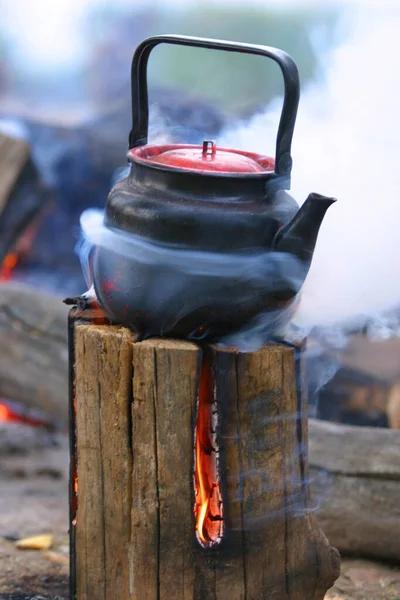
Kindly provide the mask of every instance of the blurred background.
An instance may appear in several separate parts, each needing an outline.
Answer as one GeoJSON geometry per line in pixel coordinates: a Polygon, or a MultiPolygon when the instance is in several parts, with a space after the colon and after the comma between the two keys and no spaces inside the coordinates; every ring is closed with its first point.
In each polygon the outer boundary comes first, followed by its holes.
{"type": "MultiPolygon", "coordinates": [[[[135,47],[147,36],[164,33],[188,34],[276,46],[291,54],[299,67],[302,91],[293,145],[292,194],[300,205],[311,191],[339,198],[324,220],[292,334],[308,335],[307,363],[311,415],[339,423],[400,429],[400,291],[398,166],[400,157],[399,99],[400,95],[400,3],[396,0],[35,0],[0,0],[0,454],[9,457],[0,464],[0,490],[0,543],[39,532],[47,526],[55,532],[61,595],[67,588],[68,542],[66,534],[67,492],[68,356],[65,335],[68,309],[62,305],[62,298],[83,294],[85,285],[75,248],[80,238],[79,215],[89,207],[104,208],[110,187],[124,173],[131,121],[130,64],[135,47]],[[62,441],[53,433],[63,429],[62,441]]],[[[284,86],[277,66],[264,58],[161,45],[152,54],[149,65],[150,109],[150,144],[159,141],[198,143],[214,137],[219,145],[273,155],[284,86]]],[[[48,557],[41,564],[30,562],[35,593],[45,589],[36,584],[37,575],[49,575],[48,557]]],[[[22,570],[22,562],[9,542],[10,573],[22,570]]],[[[361,553],[358,545],[362,525],[351,540],[353,551],[361,553]]],[[[368,598],[382,599],[380,585],[368,598]]],[[[354,522],[361,511],[354,499],[354,522]]],[[[397,495],[390,505],[397,512],[397,495]]],[[[368,453],[361,444],[358,454],[368,453]]],[[[379,495],[372,493],[373,507],[379,495]]]]}

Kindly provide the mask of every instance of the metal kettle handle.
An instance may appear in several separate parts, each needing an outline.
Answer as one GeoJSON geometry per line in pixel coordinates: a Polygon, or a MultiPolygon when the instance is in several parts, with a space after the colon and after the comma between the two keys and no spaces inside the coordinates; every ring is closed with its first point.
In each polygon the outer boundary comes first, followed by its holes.
{"type": "Polygon", "coordinates": [[[275,61],[279,66],[283,76],[285,89],[283,105],[277,135],[275,163],[275,171],[277,175],[290,175],[292,165],[291,152],[291,145],[296,118],[300,92],[298,69],[292,58],[282,50],[266,46],[187,36],[169,35],[160,35],[145,39],[137,48],[133,57],[131,75],[132,99],[132,128],[129,140],[130,148],[147,144],[148,138],[148,119],[149,115],[147,81],[147,65],[150,54],[153,48],[162,43],[211,49],[265,56],[275,61]]]}

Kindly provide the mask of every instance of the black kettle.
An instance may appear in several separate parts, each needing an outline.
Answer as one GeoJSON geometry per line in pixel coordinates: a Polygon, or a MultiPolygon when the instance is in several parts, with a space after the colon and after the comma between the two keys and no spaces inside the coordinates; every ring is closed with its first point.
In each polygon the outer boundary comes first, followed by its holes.
{"type": "Polygon", "coordinates": [[[161,35],[143,40],[134,54],[132,66],[132,127],[128,160],[131,166],[129,176],[117,183],[109,194],[104,215],[86,210],[81,219],[83,234],[90,252],[86,252],[90,284],[102,309],[111,320],[128,325],[144,337],[168,335],[178,337],[215,340],[240,329],[261,313],[273,317],[270,322],[281,325],[287,319],[309,269],[320,226],[326,210],[336,200],[312,192],[300,208],[285,190],[289,189],[292,164],[290,151],[299,98],[299,80],[297,67],[291,57],[281,50],[265,46],[174,35],[161,35]],[[147,64],[152,48],[163,43],[266,56],[278,63],[284,77],[285,93],[277,137],[275,158],[249,152],[219,147],[214,140],[206,140],[200,145],[147,145],[148,120],[147,64]]]}

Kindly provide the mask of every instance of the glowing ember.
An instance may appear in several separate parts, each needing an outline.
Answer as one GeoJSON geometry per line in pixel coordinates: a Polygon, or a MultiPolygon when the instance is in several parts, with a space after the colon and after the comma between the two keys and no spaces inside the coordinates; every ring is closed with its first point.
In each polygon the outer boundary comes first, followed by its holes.
{"type": "Polygon", "coordinates": [[[10,417],[11,413],[9,409],[6,405],[0,403],[0,421],[6,421],[10,420],[10,417]]]}
{"type": "Polygon", "coordinates": [[[36,427],[42,427],[47,428],[51,427],[50,423],[45,420],[24,412],[10,408],[7,404],[0,402],[0,421],[9,421],[21,424],[28,425],[36,427]]]}
{"type": "Polygon", "coordinates": [[[42,219],[48,211],[46,206],[39,214],[35,220],[28,226],[22,235],[18,240],[14,248],[7,254],[2,263],[0,263],[0,280],[8,280],[12,277],[12,273],[19,261],[29,254],[33,245],[36,236],[42,219]]]}
{"type": "Polygon", "coordinates": [[[11,252],[7,254],[3,262],[0,266],[0,280],[9,280],[16,265],[18,261],[18,254],[15,252],[11,252]]]}
{"type": "Polygon", "coordinates": [[[72,465],[72,472],[73,470],[72,479],[73,483],[71,493],[71,502],[70,506],[71,512],[71,523],[74,528],[77,523],[77,514],[78,492],[78,479],[76,471],[76,462],[73,458],[72,465]]]}
{"type": "Polygon", "coordinates": [[[205,357],[203,363],[200,381],[195,441],[195,505],[194,509],[196,520],[196,531],[198,539],[203,546],[209,547],[221,541],[223,532],[223,507],[219,483],[218,464],[218,450],[216,440],[217,415],[215,408],[213,384],[213,375],[211,367],[205,357]]]}

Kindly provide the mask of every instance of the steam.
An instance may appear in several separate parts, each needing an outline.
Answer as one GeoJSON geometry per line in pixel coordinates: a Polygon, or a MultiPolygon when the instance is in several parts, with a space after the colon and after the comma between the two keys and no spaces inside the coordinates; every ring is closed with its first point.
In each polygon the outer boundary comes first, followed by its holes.
{"type": "MultiPolygon", "coordinates": [[[[328,213],[322,225],[311,269],[303,289],[301,304],[295,322],[307,331],[316,325],[324,326],[353,321],[361,316],[374,317],[400,304],[399,210],[398,153],[400,139],[398,99],[400,87],[400,55],[395,52],[400,22],[400,7],[383,3],[376,7],[370,5],[353,13],[351,24],[347,19],[342,27],[352,33],[323,61],[327,66],[325,80],[313,84],[303,91],[293,145],[293,194],[300,203],[313,190],[337,197],[338,202],[328,213]]],[[[237,127],[226,131],[220,143],[264,153],[273,153],[276,127],[282,102],[277,102],[264,113],[237,127]]]]}
{"type": "MultiPolygon", "coordinates": [[[[352,332],[363,329],[370,339],[386,339],[400,334],[400,243],[399,238],[400,196],[397,171],[400,142],[400,129],[398,125],[398,99],[400,88],[400,56],[392,50],[396,45],[400,21],[400,6],[383,2],[377,6],[360,7],[351,14],[347,13],[343,21],[343,40],[329,55],[321,56],[321,63],[326,65],[325,79],[308,86],[302,93],[293,146],[293,162],[292,193],[300,204],[311,190],[337,197],[338,201],[328,212],[322,224],[310,271],[303,287],[298,311],[280,334],[285,340],[294,342],[312,333],[305,352],[311,413],[316,416],[319,392],[335,375],[341,366],[340,353],[346,346],[352,332]]],[[[268,154],[273,153],[277,126],[281,108],[281,100],[273,103],[266,111],[235,127],[226,130],[219,144],[268,154]]],[[[230,338],[229,342],[245,350],[254,350],[265,341],[262,315],[248,327],[230,338]]]]}
{"type": "Polygon", "coordinates": [[[310,477],[307,473],[303,473],[300,465],[307,450],[300,441],[295,447],[291,446],[289,455],[282,446],[283,477],[265,467],[269,456],[276,455],[278,443],[276,438],[285,439],[284,431],[295,427],[299,419],[298,413],[284,413],[274,416],[265,416],[269,411],[270,397],[262,396],[248,403],[246,410],[246,417],[251,423],[251,433],[244,438],[239,434],[227,436],[222,432],[221,442],[238,444],[245,459],[246,469],[238,473],[229,473],[225,482],[233,493],[229,500],[234,504],[241,504],[243,508],[244,522],[239,518],[233,519],[230,524],[232,530],[252,531],[285,516],[299,517],[317,510],[326,496],[322,488],[317,498],[310,501],[308,489],[316,478],[320,480],[324,475],[319,473],[314,477],[310,477]],[[264,457],[265,462],[260,467],[260,457],[264,457]]]}
{"type": "MultiPolygon", "coordinates": [[[[243,311],[248,311],[267,294],[299,289],[304,278],[304,265],[294,256],[283,252],[267,251],[261,248],[252,248],[246,251],[225,253],[177,248],[175,244],[152,243],[136,235],[124,233],[104,226],[102,211],[88,210],[81,215],[81,225],[83,237],[79,250],[82,265],[88,287],[92,286],[91,253],[93,248],[106,250],[108,271],[115,274],[115,282],[112,286],[112,302],[105,309],[109,317],[121,322],[126,322],[125,314],[114,312],[118,305],[126,306],[130,303],[129,315],[139,311],[148,315],[148,321],[143,325],[141,333],[146,337],[157,335],[167,335],[180,321],[193,312],[212,306],[229,317],[231,307],[240,306],[243,311]]],[[[288,307],[282,310],[273,310],[263,313],[260,325],[262,335],[254,335],[250,344],[259,346],[290,320],[294,308],[288,307]]],[[[210,333],[207,322],[202,322],[200,333],[197,329],[189,335],[189,339],[201,339],[210,333]]],[[[228,337],[224,343],[231,342],[228,337]]]]}

